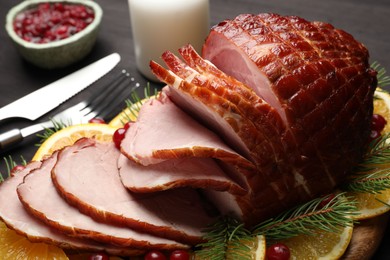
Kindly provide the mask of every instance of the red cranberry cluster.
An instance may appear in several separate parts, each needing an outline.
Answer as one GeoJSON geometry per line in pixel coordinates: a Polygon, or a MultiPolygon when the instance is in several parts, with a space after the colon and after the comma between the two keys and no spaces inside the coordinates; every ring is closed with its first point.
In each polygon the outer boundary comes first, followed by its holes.
{"type": "Polygon", "coordinates": [[[92,9],[83,5],[77,4],[53,3],[54,4],[47,3],[43,3],[32,9],[29,9],[17,15],[13,23],[13,27],[17,35],[28,42],[39,43],[46,43],[56,41],[67,38],[81,31],[94,20],[94,13],[92,9]]]}

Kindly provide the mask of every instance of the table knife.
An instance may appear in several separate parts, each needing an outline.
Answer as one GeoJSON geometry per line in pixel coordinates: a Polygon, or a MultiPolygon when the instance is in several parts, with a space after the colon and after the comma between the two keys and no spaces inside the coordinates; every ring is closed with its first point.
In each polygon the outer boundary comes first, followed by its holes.
{"type": "Polygon", "coordinates": [[[113,53],[87,66],[64,77],[29,94],[1,108],[0,109],[0,122],[5,119],[14,118],[22,118],[34,120],[42,116],[90,85],[107,73],[117,65],[120,60],[120,55],[117,53],[113,53]]]}

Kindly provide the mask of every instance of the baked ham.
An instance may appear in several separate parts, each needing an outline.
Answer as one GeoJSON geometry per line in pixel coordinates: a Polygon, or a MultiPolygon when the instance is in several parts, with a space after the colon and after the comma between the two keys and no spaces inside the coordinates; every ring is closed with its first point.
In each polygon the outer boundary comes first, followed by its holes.
{"type": "Polygon", "coordinates": [[[3,183],[0,190],[0,217],[10,227],[32,239],[55,244],[65,248],[108,251],[117,254],[135,254],[141,250],[155,248],[162,249],[185,248],[203,241],[202,230],[215,220],[214,207],[218,208],[220,214],[232,214],[250,226],[308,200],[332,192],[363,156],[367,146],[373,109],[373,96],[376,86],[376,73],[370,69],[367,49],[347,33],[323,22],[310,22],[295,16],[284,17],[276,14],[243,14],[214,26],[204,44],[201,56],[190,45],[179,48],[180,58],[167,50],[162,56],[167,68],[151,61],[151,70],[166,85],[156,99],[145,102],[141,109],[138,120],[131,125],[119,151],[113,143],[102,143],[85,138],[62,150],[42,162],[31,163],[23,170],[3,183]]]}
{"type": "Polygon", "coordinates": [[[312,22],[296,17],[284,17],[274,14],[244,15],[223,22],[213,27],[203,47],[203,59],[187,46],[180,50],[184,63],[167,51],[163,56],[169,70],[152,61],[151,68],[157,77],[169,86],[164,92],[175,104],[218,134],[226,143],[255,164],[256,168],[251,174],[244,174],[249,187],[247,194],[239,198],[244,222],[253,224],[297,204],[330,192],[340,183],[361,158],[365,150],[369,134],[373,107],[373,96],[376,85],[375,73],[370,69],[367,49],[350,35],[326,23],[312,22]]]}
{"type": "Polygon", "coordinates": [[[57,152],[50,157],[44,160],[41,167],[29,173],[18,187],[17,192],[24,207],[30,214],[49,226],[53,230],[57,230],[69,236],[89,241],[95,241],[104,244],[122,248],[129,255],[135,255],[142,254],[143,250],[159,249],[162,250],[171,250],[181,248],[187,248],[187,246],[173,241],[150,235],[146,233],[138,232],[126,227],[120,227],[96,221],[90,217],[81,213],[78,209],[68,204],[59,194],[52,183],[51,176],[51,171],[57,161],[57,152]]]}
{"type": "Polygon", "coordinates": [[[73,145],[65,148],[59,153],[56,165],[52,168],[52,180],[59,193],[72,205],[76,207],[82,212],[98,221],[128,227],[138,231],[182,242],[188,244],[196,244],[202,241],[202,229],[215,220],[206,210],[205,206],[197,192],[191,189],[178,189],[148,194],[133,194],[122,185],[118,172],[117,163],[120,153],[113,143],[101,143],[94,140],[85,138],[78,141],[73,145]]]}

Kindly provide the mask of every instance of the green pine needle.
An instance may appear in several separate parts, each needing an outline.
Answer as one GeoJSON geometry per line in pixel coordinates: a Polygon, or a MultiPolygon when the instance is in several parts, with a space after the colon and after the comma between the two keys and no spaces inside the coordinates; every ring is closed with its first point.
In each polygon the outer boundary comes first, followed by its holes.
{"type": "Polygon", "coordinates": [[[370,143],[368,151],[365,155],[363,159],[363,162],[359,165],[360,169],[358,169],[359,172],[365,169],[369,169],[374,165],[378,165],[389,164],[390,162],[390,133],[387,133],[378,139],[374,140],[370,143]]]}
{"type": "Polygon", "coordinates": [[[195,252],[200,259],[217,260],[222,260],[227,259],[228,251],[230,259],[250,259],[250,248],[246,245],[253,239],[249,230],[247,230],[241,222],[230,216],[222,216],[218,221],[208,228],[206,230],[206,234],[204,237],[207,242],[198,245],[200,249],[195,252]]]}
{"type": "Polygon", "coordinates": [[[346,198],[343,192],[336,195],[330,195],[328,197],[318,198],[290,210],[276,217],[255,226],[254,234],[266,235],[267,240],[278,240],[285,239],[302,234],[309,235],[314,235],[313,231],[320,229],[327,232],[335,232],[346,226],[350,225],[353,223],[350,216],[355,214],[356,210],[355,202],[346,198]],[[330,200],[325,205],[321,205],[328,200],[330,200]],[[331,200],[331,196],[335,196],[331,200]]]}
{"type": "Polygon", "coordinates": [[[51,136],[55,133],[62,129],[63,129],[73,124],[70,121],[66,123],[53,120],[52,119],[53,127],[54,128],[45,128],[43,133],[41,134],[37,134],[37,137],[41,138],[38,144],[35,144],[35,146],[40,146],[51,136]]]}
{"type": "Polygon", "coordinates": [[[144,87],[144,96],[140,97],[137,92],[132,92],[131,95],[130,99],[125,100],[126,106],[130,114],[126,113],[123,113],[122,124],[124,125],[126,122],[131,121],[131,117],[132,115],[135,119],[137,117],[138,113],[141,108],[143,104],[143,99],[149,99],[149,98],[158,94],[158,90],[156,89],[151,90],[150,84],[148,83],[146,87],[145,89],[144,87]]]}
{"type": "Polygon", "coordinates": [[[365,155],[361,163],[354,169],[354,174],[350,175],[346,183],[342,186],[343,190],[355,192],[365,193],[378,194],[385,190],[390,188],[390,170],[387,166],[390,162],[390,132],[379,139],[380,140],[375,140],[370,143],[368,152],[365,155]]]}
{"type": "Polygon", "coordinates": [[[390,85],[390,77],[386,75],[387,73],[385,68],[381,67],[381,65],[377,62],[376,61],[371,64],[371,68],[377,71],[378,75],[377,73],[378,86],[382,87],[382,88],[386,86],[390,85]]]}
{"type": "Polygon", "coordinates": [[[24,156],[20,156],[20,161],[19,165],[10,155],[7,157],[3,157],[3,159],[6,165],[7,171],[6,173],[0,173],[0,183],[4,181],[5,179],[9,178],[11,174],[11,171],[15,166],[20,165],[24,165],[24,167],[27,163],[27,161],[22,157],[24,156]]]}
{"type": "Polygon", "coordinates": [[[344,189],[349,191],[356,192],[376,194],[380,194],[383,190],[390,189],[390,169],[377,169],[367,174],[356,174],[352,175],[348,182],[344,187],[344,189]]]}

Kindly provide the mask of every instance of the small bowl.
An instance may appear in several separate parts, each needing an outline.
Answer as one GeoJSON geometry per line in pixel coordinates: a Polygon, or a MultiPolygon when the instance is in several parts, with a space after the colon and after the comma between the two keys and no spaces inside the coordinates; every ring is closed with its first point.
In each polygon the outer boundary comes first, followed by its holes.
{"type": "Polygon", "coordinates": [[[30,0],[28,1],[24,1],[10,9],[6,17],[6,30],[22,57],[31,63],[41,68],[50,69],[62,68],[81,60],[83,58],[90,52],[95,43],[102,18],[103,12],[100,6],[95,2],[88,0],[30,0]],[[26,41],[17,35],[13,27],[13,21],[18,14],[26,10],[33,8],[39,4],[44,3],[58,3],[58,2],[66,4],[80,4],[90,8],[94,11],[94,18],[92,22],[82,30],[64,39],[47,43],[34,43],[26,41]]]}

